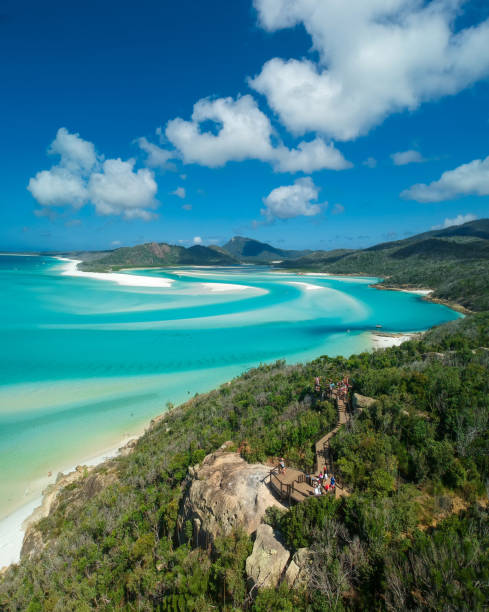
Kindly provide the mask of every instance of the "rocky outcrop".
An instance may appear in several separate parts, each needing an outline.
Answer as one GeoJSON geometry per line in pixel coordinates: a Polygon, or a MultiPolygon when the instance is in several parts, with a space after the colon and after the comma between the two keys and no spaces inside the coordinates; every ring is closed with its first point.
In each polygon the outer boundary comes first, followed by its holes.
{"type": "Polygon", "coordinates": [[[306,588],[310,580],[312,559],[310,550],[307,548],[300,548],[295,553],[285,573],[285,580],[291,588],[306,588]]]}
{"type": "Polygon", "coordinates": [[[258,588],[267,587],[275,587],[279,583],[290,556],[290,552],[278,541],[271,526],[262,523],[257,530],[252,553],[246,560],[246,572],[248,577],[258,588]]]}
{"type": "Polygon", "coordinates": [[[249,464],[236,453],[227,451],[228,445],[224,445],[218,451],[204,458],[201,464],[190,469],[179,519],[179,529],[182,539],[185,525],[190,521],[192,526],[194,543],[205,547],[213,542],[216,536],[229,534],[235,527],[240,527],[250,534],[256,531],[267,508],[271,506],[283,507],[271,493],[264,481],[269,473],[270,467],[260,464],[249,464]]]}
{"type": "Polygon", "coordinates": [[[361,395],[354,392],[352,401],[354,410],[360,412],[369,407],[377,401],[373,398],[361,395]]]}

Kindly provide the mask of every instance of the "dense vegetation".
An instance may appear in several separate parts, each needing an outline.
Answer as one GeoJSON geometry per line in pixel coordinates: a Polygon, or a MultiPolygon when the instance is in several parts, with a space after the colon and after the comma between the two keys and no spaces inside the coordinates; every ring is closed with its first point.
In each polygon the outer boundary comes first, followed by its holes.
{"type": "Polygon", "coordinates": [[[195,245],[189,248],[161,243],[147,243],[131,247],[124,247],[105,253],[98,253],[96,257],[84,256],[80,269],[87,271],[98,271],[115,270],[123,268],[140,267],[162,267],[180,265],[211,265],[222,266],[235,265],[239,263],[233,256],[218,247],[207,247],[199,245],[195,245]]]}
{"type": "Polygon", "coordinates": [[[311,251],[303,251],[279,249],[268,244],[264,243],[248,238],[239,236],[235,236],[223,246],[223,250],[231,255],[241,262],[256,263],[269,263],[273,261],[296,258],[306,255],[311,251]]]}
{"type": "Polygon", "coordinates": [[[339,274],[366,274],[384,278],[383,286],[388,287],[401,287],[405,286],[435,289],[434,297],[464,306],[469,309],[477,311],[489,310],[489,219],[484,219],[467,223],[463,225],[425,233],[404,240],[376,245],[367,249],[354,251],[345,251],[315,252],[295,260],[284,262],[281,266],[300,270],[323,271],[339,274]]]}
{"type": "MultiPolygon", "coordinates": [[[[47,544],[42,553],[9,569],[0,581],[0,610],[200,610],[340,610],[344,609],[433,610],[485,609],[489,598],[489,522],[486,508],[489,465],[489,315],[479,314],[436,328],[420,339],[381,352],[359,354],[348,359],[323,357],[307,365],[289,366],[282,362],[256,368],[211,393],[199,396],[172,411],[140,439],[133,453],[97,468],[100,475],[112,475],[105,487],[84,503],[64,503],[39,525],[47,544]],[[291,551],[309,546],[313,571],[310,585],[303,592],[289,590],[287,586],[250,593],[243,567],[253,542],[240,531],[216,541],[213,552],[178,543],[177,520],[186,470],[229,439],[250,462],[284,455],[288,462],[308,470],[313,462],[313,443],[336,421],[333,406],[313,392],[313,376],[338,377],[349,373],[357,392],[377,398],[377,403],[355,416],[334,440],[333,449],[337,473],[351,494],[341,499],[313,498],[284,512],[270,512],[266,520],[278,530],[291,551]]],[[[67,501],[82,481],[63,493],[67,501]]]]}

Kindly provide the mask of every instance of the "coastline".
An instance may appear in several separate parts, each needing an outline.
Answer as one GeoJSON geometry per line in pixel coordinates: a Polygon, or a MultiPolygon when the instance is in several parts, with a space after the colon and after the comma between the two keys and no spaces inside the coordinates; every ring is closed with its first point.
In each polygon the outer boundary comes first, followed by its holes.
{"type": "Polygon", "coordinates": [[[150,421],[140,433],[129,436],[124,436],[119,443],[83,461],[79,465],[74,465],[57,473],[55,482],[48,484],[39,496],[18,508],[8,515],[0,519],[0,573],[10,566],[20,561],[20,555],[25,536],[30,526],[48,515],[57,494],[63,487],[69,484],[85,473],[90,471],[104,463],[129,452],[139,438],[156,422],[164,418],[165,412],[150,421]]]}
{"type": "Polygon", "coordinates": [[[420,338],[424,332],[401,332],[397,333],[370,331],[372,332],[368,332],[373,346],[373,350],[388,348],[398,346],[407,341],[420,338]]]}
{"type": "Polygon", "coordinates": [[[170,279],[147,276],[116,273],[94,272],[85,272],[78,269],[78,265],[82,261],[61,257],[55,257],[60,261],[66,262],[65,268],[60,274],[64,276],[80,277],[106,281],[111,281],[123,286],[144,287],[152,287],[167,288],[171,287],[174,281],[170,279]]]}
{"type": "Polygon", "coordinates": [[[445,306],[457,312],[465,315],[472,314],[471,310],[458,303],[443,299],[442,298],[432,297],[434,290],[432,289],[423,289],[411,287],[412,286],[398,287],[388,286],[377,283],[370,285],[371,287],[380,290],[397,291],[419,295],[423,301],[437,304],[445,306]]]}

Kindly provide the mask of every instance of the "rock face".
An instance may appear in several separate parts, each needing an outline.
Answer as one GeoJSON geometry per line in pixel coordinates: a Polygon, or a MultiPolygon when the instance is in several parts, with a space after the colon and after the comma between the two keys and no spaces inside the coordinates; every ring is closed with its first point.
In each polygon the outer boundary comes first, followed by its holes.
{"type": "Polygon", "coordinates": [[[289,552],[275,537],[272,527],[262,523],[257,529],[256,538],[253,548],[252,554],[246,559],[246,573],[256,586],[260,588],[265,587],[275,587],[279,583],[290,556],[289,552]]]}
{"type": "Polygon", "coordinates": [[[180,535],[188,521],[192,523],[194,543],[204,547],[212,543],[216,536],[229,534],[235,527],[242,527],[249,535],[256,531],[267,508],[271,506],[283,507],[273,496],[264,482],[265,477],[269,474],[270,468],[261,464],[249,464],[236,453],[227,451],[225,445],[216,452],[204,458],[203,463],[189,470],[188,483],[179,520],[180,535]]]}
{"type": "Polygon", "coordinates": [[[305,588],[308,584],[310,577],[310,567],[312,562],[310,550],[307,548],[300,548],[294,555],[285,573],[285,579],[290,587],[297,588],[305,588]]]}
{"type": "Polygon", "coordinates": [[[371,406],[376,400],[373,398],[361,395],[357,393],[353,393],[353,406],[355,410],[360,412],[365,409],[371,406]]]}

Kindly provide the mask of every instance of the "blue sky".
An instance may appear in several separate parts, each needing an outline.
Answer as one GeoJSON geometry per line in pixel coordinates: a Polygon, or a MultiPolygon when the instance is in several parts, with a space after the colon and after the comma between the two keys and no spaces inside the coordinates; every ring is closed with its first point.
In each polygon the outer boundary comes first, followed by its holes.
{"type": "Polygon", "coordinates": [[[484,1],[344,0],[261,0],[153,2],[27,2],[6,0],[0,3],[1,113],[0,250],[101,249],[155,240],[182,244],[223,243],[235,233],[293,248],[361,247],[473,218],[488,216],[489,172],[489,5],[484,1]]]}

